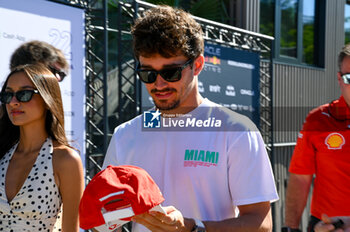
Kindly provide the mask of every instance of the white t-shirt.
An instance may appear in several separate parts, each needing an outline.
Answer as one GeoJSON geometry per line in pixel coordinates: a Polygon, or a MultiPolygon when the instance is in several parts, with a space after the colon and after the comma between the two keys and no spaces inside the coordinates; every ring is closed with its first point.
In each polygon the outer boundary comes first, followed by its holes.
{"type": "MultiPolygon", "coordinates": [[[[143,119],[141,115],[117,127],[110,142],[104,162],[103,169],[110,165],[133,165],[138,166],[146,170],[158,185],[166,200],[161,204],[165,206],[172,205],[182,212],[184,217],[217,221],[237,217],[238,210],[236,206],[268,201],[279,200],[270,163],[261,135],[253,123],[246,117],[205,99],[201,105],[186,115],[171,119],[162,119],[163,128],[149,129],[143,128],[143,119]],[[203,127],[204,123],[196,123],[201,120],[211,127],[203,127]],[[185,123],[173,123],[177,120],[185,123]]],[[[149,231],[137,228],[140,227],[135,225],[133,231],[149,231]]]]}

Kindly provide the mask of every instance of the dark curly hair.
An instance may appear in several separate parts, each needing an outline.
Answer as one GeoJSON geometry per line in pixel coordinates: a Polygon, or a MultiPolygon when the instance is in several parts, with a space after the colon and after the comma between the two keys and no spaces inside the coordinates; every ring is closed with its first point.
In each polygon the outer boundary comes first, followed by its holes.
{"type": "Polygon", "coordinates": [[[200,25],[196,22],[190,14],[182,10],[162,5],[145,11],[143,16],[137,19],[131,29],[131,31],[133,38],[133,48],[135,56],[138,60],[140,56],[149,57],[155,54],[159,54],[164,57],[167,58],[179,55],[183,55],[191,59],[195,58],[204,53],[204,45],[203,32],[200,25]]]}

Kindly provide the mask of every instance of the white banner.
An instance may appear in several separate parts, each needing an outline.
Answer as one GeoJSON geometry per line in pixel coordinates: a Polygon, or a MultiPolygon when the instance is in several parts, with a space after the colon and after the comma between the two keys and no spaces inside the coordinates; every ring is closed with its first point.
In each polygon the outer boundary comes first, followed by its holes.
{"type": "Polygon", "coordinates": [[[67,77],[60,84],[62,94],[65,117],[65,127],[67,138],[71,141],[71,145],[80,150],[82,160],[85,167],[85,147],[84,143],[85,139],[85,66],[84,23],[84,11],[81,9],[47,1],[41,0],[0,0],[0,49],[1,53],[0,60],[0,81],[1,87],[9,71],[9,67],[10,57],[14,50],[23,43],[32,40],[41,40],[49,43],[62,50],[69,63],[71,68],[67,77]]]}

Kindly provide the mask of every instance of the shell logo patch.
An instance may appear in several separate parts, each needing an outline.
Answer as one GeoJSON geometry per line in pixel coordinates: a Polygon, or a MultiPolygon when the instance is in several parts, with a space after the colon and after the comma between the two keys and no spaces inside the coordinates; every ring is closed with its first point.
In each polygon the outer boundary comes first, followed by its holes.
{"type": "Polygon", "coordinates": [[[339,133],[335,133],[335,132],[328,135],[325,140],[325,144],[327,145],[328,149],[341,149],[342,147],[345,143],[345,138],[339,133]]]}

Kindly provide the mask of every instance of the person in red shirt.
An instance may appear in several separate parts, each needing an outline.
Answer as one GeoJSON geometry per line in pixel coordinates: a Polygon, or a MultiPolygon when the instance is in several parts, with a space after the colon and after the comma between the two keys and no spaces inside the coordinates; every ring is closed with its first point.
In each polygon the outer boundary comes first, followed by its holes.
{"type": "Polygon", "coordinates": [[[300,231],[299,228],[300,219],[306,204],[311,184],[314,177],[314,187],[312,197],[310,222],[309,220],[308,231],[314,231],[314,227],[317,222],[321,220],[322,214],[326,214],[331,217],[337,216],[350,215],[350,128],[350,43],[342,49],[339,55],[338,60],[339,71],[337,77],[341,92],[340,98],[328,104],[323,105],[311,111],[306,119],[302,129],[299,134],[296,146],[291,160],[289,169],[290,175],[287,189],[286,202],[285,227],[281,231],[300,231]]]}

